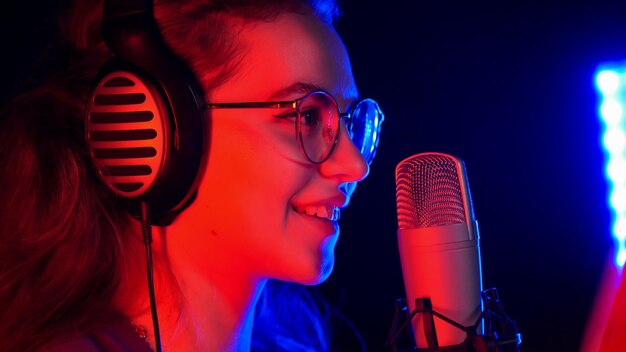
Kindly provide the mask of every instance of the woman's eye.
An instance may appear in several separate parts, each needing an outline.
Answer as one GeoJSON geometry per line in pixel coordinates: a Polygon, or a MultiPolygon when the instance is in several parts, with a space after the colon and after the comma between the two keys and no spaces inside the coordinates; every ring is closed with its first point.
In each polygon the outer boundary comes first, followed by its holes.
{"type": "Polygon", "coordinates": [[[301,122],[303,126],[301,127],[312,128],[316,128],[319,123],[319,111],[316,109],[310,109],[300,112],[301,116],[301,122]]]}
{"type": "Polygon", "coordinates": [[[290,111],[275,116],[278,118],[285,119],[291,121],[295,123],[299,115],[299,123],[300,133],[305,134],[314,134],[319,133],[319,129],[321,124],[320,114],[319,109],[313,107],[302,110],[298,113],[297,111],[290,111]]]}

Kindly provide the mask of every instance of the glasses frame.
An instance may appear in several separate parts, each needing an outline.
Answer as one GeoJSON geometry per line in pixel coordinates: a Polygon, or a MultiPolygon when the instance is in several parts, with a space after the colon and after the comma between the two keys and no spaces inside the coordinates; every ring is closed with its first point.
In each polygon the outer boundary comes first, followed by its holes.
{"type": "MultiPolygon", "coordinates": [[[[309,93],[302,97],[291,101],[245,102],[217,103],[210,103],[202,106],[203,110],[212,109],[247,109],[270,108],[280,109],[291,108],[300,114],[298,109],[301,101],[314,94],[323,94],[329,97],[334,103],[337,109],[338,115],[338,123],[336,135],[326,156],[320,161],[313,160],[306,152],[300,126],[301,120],[299,115],[296,124],[296,133],[299,141],[299,145],[302,152],[309,161],[314,164],[321,164],[330,158],[338,142],[342,119],[346,121],[346,129],[351,139],[352,137],[352,115],[357,106],[362,102],[372,99],[362,99],[353,104],[349,111],[342,113],[334,97],[325,91],[318,90],[309,93]]],[[[380,115],[384,116],[376,102],[372,100],[377,108],[380,115]]],[[[365,160],[369,165],[372,160],[365,160]]],[[[375,142],[376,148],[378,143],[375,142]]]]}

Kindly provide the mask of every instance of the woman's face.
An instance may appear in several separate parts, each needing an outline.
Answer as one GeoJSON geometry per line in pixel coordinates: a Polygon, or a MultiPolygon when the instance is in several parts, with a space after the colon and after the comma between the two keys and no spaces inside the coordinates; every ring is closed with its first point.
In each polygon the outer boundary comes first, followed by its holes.
{"type": "MultiPolygon", "coordinates": [[[[334,260],[334,247],[339,234],[339,227],[332,214],[347,205],[357,182],[368,174],[368,167],[342,126],[336,148],[328,160],[318,166],[309,162],[301,152],[296,138],[294,120],[275,117],[287,109],[218,109],[210,111],[211,125],[210,149],[206,171],[199,187],[197,199],[172,225],[186,227],[184,238],[185,257],[200,269],[215,270],[214,262],[222,263],[220,270],[238,272],[256,278],[274,278],[307,284],[320,283],[331,273],[334,260]]],[[[245,26],[239,35],[242,50],[241,63],[234,77],[214,91],[208,99],[210,103],[273,101],[294,100],[314,90],[323,90],[335,97],[343,113],[358,97],[346,50],[334,29],[314,17],[285,13],[272,22],[263,22],[245,26]]]]}

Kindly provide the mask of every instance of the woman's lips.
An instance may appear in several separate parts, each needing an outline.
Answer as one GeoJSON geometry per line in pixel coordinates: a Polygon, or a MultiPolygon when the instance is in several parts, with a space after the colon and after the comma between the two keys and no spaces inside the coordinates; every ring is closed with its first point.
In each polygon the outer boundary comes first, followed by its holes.
{"type": "Polygon", "coordinates": [[[331,221],[338,221],[340,218],[340,208],[336,206],[330,205],[310,205],[308,206],[294,206],[294,210],[299,213],[304,214],[331,221]]]}

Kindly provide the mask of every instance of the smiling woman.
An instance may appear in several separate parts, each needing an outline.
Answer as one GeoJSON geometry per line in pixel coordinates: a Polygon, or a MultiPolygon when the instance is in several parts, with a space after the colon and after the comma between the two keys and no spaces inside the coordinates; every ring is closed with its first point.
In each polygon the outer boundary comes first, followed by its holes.
{"type": "MultiPolygon", "coordinates": [[[[330,350],[330,334],[324,329],[329,312],[296,284],[321,284],[332,272],[341,209],[347,206],[358,182],[366,177],[378,143],[382,113],[373,99],[360,100],[344,45],[332,26],[339,12],[333,1],[278,0],[274,1],[155,1],[153,13],[149,2],[105,2],[104,27],[136,16],[155,22],[164,42],[189,68],[199,88],[194,98],[200,115],[197,145],[204,145],[190,187],[171,208],[158,209],[153,230],[155,310],[151,311],[146,270],[152,270],[143,257],[142,228],[134,206],[141,201],[145,210],[154,204],[138,195],[126,198],[119,183],[130,178],[111,178],[114,170],[130,168],[119,163],[121,149],[136,148],[133,134],[145,121],[127,119],[135,113],[127,110],[111,112],[98,93],[117,85],[128,95],[132,78],[125,69],[116,72],[127,78],[106,80],[91,90],[99,68],[112,56],[127,59],[116,43],[101,38],[102,3],[95,1],[77,1],[61,18],[62,58],[49,58],[64,66],[38,88],[19,96],[4,110],[0,140],[0,224],[0,312],[0,342],[1,350],[130,351],[169,350],[175,351],[330,350]]],[[[170,162],[179,146],[189,142],[178,130],[186,117],[176,116],[162,124],[164,129],[142,134],[140,140],[173,140],[153,149],[160,162],[140,170],[152,170],[170,162]]],[[[122,35],[122,45],[139,52],[151,50],[131,35],[122,35]]],[[[185,172],[175,168],[167,176],[176,181],[185,172]]],[[[178,111],[171,107],[161,108],[147,119],[156,119],[159,111],[178,111]]],[[[154,106],[168,106],[169,94],[154,106]]],[[[135,162],[154,155],[133,155],[135,162]]],[[[164,183],[164,193],[176,185],[164,183]]]]}

